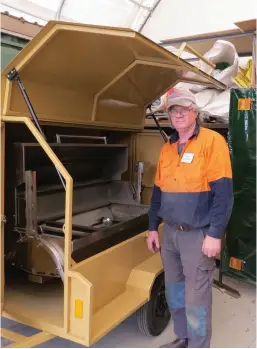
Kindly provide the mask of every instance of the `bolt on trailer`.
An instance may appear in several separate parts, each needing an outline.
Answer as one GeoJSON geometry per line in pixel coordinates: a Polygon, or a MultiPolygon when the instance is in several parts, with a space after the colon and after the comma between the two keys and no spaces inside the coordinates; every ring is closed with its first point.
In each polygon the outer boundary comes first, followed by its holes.
{"type": "MultiPolygon", "coordinates": [[[[50,21],[40,32],[10,63],[2,72],[1,151],[1,310],[3,315],[44,331],[48,340],[50,336],[58,336],[88,346],[96,342],[126,318],[137,311],[139,328],[148,335],[159,335],[167,325],[170,315],[165,299],[162,265],[160,255],[149,252],[145,242],[148,220],[147,214],[148,206],[142,200],[141,180],[151,168],[144,167],[145,144],[140,139],[144,127],[146,108],[168,89],[182,81],[188,81],[223,89],[224,85],[207,74],[132,30],[50,21]]],[[[38,341],[37,336],[30,344],[38,341]]]]}

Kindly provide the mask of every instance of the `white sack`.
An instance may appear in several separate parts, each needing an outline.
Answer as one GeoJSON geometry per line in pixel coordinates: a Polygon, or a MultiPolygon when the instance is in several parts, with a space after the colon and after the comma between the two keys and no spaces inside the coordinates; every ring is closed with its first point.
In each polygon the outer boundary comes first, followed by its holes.
{"type": "Polygon", "coordinates": [[[230,88],[224,91],[220,91],[215,89],[209,89],[196,93],[197,105],[199,108],[199,115],[201,122],[210,117],[214,117],[218,122],[228,123],[229,119],[230,95],[230,88]]]}
{"type": "MultiPolygon", "coordinates": [[[[222,62],[227,62],[231,65],[227,68],[222,70],[215,69],[211,75],[212,76],[219,81],[223,83],[228,87],[232,86],[234,84],[233,79],[238,73],[239,58],[234,45],[227,41],[221,40],[217,40],[213,46],[208,52],[204,54],[204,57],[208,59],[215,64],[222,62]]],[[[179,83],[177,86],[188,89],[194,93],[202,91],[206,89],[207,87],[200,85],[184,83],[179,83]]],[[[210,66],[201,60],[194,64],[201,70],[207,73],[210,71],[210,66]]],[[[193,74],[197,79],[197,74],[193,73],[193,74]]]]}

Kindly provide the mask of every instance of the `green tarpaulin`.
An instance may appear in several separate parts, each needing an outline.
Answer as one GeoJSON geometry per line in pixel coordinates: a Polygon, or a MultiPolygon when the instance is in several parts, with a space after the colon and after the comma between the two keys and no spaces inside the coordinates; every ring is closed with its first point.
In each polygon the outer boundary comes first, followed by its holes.
{"type": "Polygon", "coordinates": [[[1,33],[1,69],[3,69],[26,45],[29,41],[15,36],[3,33],[1,33]]]}
{"type": "Polygon", "coordinates": [[[222,258],[222,273],[242,278],[250,282],[256,282],[256,89],[232,89],[230,103],[230,116],[228,138],[228,143],[230,148],[233,173],[234,195],[234,206],[231,218],[227,229],[224,250],[222,258]]]}

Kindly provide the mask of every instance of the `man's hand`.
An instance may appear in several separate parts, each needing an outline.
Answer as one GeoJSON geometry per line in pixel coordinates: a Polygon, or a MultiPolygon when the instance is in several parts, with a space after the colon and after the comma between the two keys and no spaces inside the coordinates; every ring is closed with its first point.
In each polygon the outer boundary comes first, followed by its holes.
{"type": "Polygon", "coordinates": [[[221,248],[221,239],[211,237],[207,235],[203,241],[202,250],[205,255],[209,257],[214,257],[220,252],[221,248]]]}
{"type": "Polygon", "coordinates": [[[157,231],[150,231],[148,232],[147,243],[148,249],[152,251],[153,252],[158,252],[160,248],[159,240],[159,236],[157,231]]]}

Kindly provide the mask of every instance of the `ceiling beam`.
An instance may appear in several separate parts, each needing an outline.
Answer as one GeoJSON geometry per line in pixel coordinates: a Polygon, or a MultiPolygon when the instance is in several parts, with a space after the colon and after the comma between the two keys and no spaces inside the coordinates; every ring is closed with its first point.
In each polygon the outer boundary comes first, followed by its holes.
{"type": "Polygon", "coordinates": [[[150,12],[152,9],[152,7],[148,7],[143,5],[144,4],[139,3],[135,0],[129,0],[129,1],[137,6],[146,10],[150,12]]]}
{"type": "Polygon", "coordinates": [[[61,13],[64,6],[65,0],[60,0],[60,1],[56,14],[55,18],[57,19],[55,20],[60,20],[61,17],[61,13]]]}
{"type": "Polygon", "coordinates": [[[209,34],[204,34],[202,35],[200,34],[193,37],[187,37],[176,39],[161,40],[161,42],[159,42],[159,45],[164,46],[168,46],[177,44],[181,44],[186,41],[187,43],[204,42],[208,40],[212,40],[215,39],[215,40],[227,38],[227,39],[232,38],[245,37],[249,36],[253,36],[255,32],[254,31],[246,32],[241,32],[233,30],[235,31],[233,32],[227,32],[223,33],[223,32],[212,33],[208,35],[209,34]]]}
{"type": "Polygon", "coordinates": [[[151,9],[148,15],[142,24],[139,29],[139,33],[141,33],[146,24],[152,15],[153,13],[156,9],[159,4],[160,4],[161,0],[157,0],[151,9]]]}

